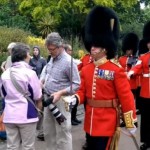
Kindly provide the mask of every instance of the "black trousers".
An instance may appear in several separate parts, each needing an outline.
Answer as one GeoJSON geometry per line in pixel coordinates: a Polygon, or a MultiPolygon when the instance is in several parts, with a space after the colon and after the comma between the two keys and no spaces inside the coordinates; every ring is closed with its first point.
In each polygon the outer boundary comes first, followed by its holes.
{"type": "Polygon", "coordinates": [[[140,105],[141,99],[140,95],[141,87],[138,87],[136,91],[136,108],[140,110],[140,109],[141,103],[140,105]]]}
{"type": "Polygon", "coordinates": [[[86,150],[106,150],[107,145],[108,143],[109,137],[105,137],[99,136],[97,137],[91,136],[88,134],[86,134],[87,140],[87,146],[88,146],[86,150]]]}
{"type": "Polygon", "coordinates": [[[140,101],[141,107],[140,105],[141,117],[141,133],[140,131],[141,142],[145,143],[150,144],[150,98],[142,98],[141,96],[141,103],[140,101]]]}
{"type": "Polygon", "coordinates": [[[71,120],[72,120],[76,119],[77,111],[77,107],[76,105],[73,109],[72,107],[71,116],[71,120]]]}

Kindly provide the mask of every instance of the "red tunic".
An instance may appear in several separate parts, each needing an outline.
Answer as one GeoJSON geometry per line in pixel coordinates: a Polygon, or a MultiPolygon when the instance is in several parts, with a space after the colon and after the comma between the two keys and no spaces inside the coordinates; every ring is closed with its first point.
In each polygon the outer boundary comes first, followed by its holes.
{"type": "Polygon", "coordinates": [[[82,62],[78,65],[78,69],[80,72],[82,68],[88,64],[92,62],[92,58],[90,54],[86,54],[80,61],[82,62]]]}
{"type": "MultiPolygon", "coordinates": [[[[119,102],[122,106],[123,113],[129,112],[129,111],[133,112],[132,119],[136,121],[135,107],[133,94],[131,93],[130,86],[123,68],[118,67],[118,66],[110,61],[106,61],[96,66],[93,62],[83,68],[81,72],[81,84],[79,89],[76,94],[78,98],[80,104],[84,103],[87,99],[91,99],[96,101],[105,100],[119,99],[119,102]]],[[[97,108],[93,107],[86,103],[86,108],[85,117],[84,128],[87,133],[93,136],[111,136],[114,134],[116,127],[116,123],[117,119],[116,114],[116,109],[114,108],[97,108]]]]}
{"type": "Polygon", "coordinates": [[[150,52],[149,52],[145,54],[140,57],[137,63],[131,70],[134,71],[135,76],[136,74],[140,74],[142,71],[143,76],[141,82],[141,87],[140,96],[146,98],[150,98],[150,66],[149,68],[150,60],[150,52]]]}
{"type": "MultiPolygon", "coordinates": [[[[123,56],[119,58],[119,62],[122,67],[124,68],[126,73],[128,73],[130,70],[132,68],[127,65],[128,57],[127,56],[123,56]]],[[[136,76],[132,77],[129,81],[131,89],[132,90],[133,89],[137,89],[136,77],[134,77],[136,76]]]]}

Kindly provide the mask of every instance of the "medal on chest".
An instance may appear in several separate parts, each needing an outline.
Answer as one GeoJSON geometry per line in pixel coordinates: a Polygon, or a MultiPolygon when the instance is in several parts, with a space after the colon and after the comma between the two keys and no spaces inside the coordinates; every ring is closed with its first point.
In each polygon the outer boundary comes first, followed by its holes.
{"type": "Polygon", "coordinates": [[[114,80],[114,71],[106,70],[98,69],[97,72],[97,77],[103,79],[110,80],[114,80]]]}

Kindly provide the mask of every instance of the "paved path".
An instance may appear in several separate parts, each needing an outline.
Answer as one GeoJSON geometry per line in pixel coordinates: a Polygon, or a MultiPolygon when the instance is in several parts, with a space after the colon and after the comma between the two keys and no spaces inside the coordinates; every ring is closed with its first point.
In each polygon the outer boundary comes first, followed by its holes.
{"type": "MultiPolygon", "coordinates": [[[[85,134],[83,130],[83,124],[79,124],[81,125],[75,126],[72,127],[73,143],[73,150],[81,150],[81,148],[85,140],[85,134]]],[[[121,133],[121,136],[119,144],[119,150],[137,150],[131,138],[121,133]]],[[[45,150],[45,142],[42,142],[37,140],[35,144],[36,150],[45,150]]],[[[79,106],[78,117],[78,118],[83,120],[83,106],[81,106],[80,108],[79,106]]],[[[6,143],[0,143],[0,150],[6,150],[6,143]]],[[[137,134],[137,138],[136,136],[139,145],[140,145],[139,132],[139,127],[138,129],[137,134]]],[[[140,116],[138,116],[138,120],[140,120],[140,116]]]]}

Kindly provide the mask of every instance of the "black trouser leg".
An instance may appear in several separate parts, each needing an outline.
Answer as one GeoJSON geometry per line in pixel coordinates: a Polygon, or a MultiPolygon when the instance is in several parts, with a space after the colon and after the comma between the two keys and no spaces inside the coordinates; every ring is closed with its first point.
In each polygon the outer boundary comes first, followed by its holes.
{"type": "Polygon", "coordinates": [[[87,150],[106,150],[107,145],[108,143],[109,137],[105,137],[99,136],[98,137],[90,136],[88,133],[87,136],[87,142],[88,146],[87,150]]]}
{"type": "Polygon", "coordinates": [[[76,106],[72,109],[71,116],[71,120],[75,120],[76,118],[77,110],[77,106],[76,106]]]}
{"type": "Polygon", "coordinates": [[[146,98],[141,98],[141,103],[140,101],[141,105],[141,133],[140,131],[141,137],[141,142],[148,143],[146,144],[150,145],[150,116],[149,118],[150,112],[150,99],[146,98]]]}
{"type": "Polygon", "coordinates": [[[141,100],[140,93],[141,87],[138,87],[136,91],[136,108],[140,110],[140,98],[141,100]]]}

